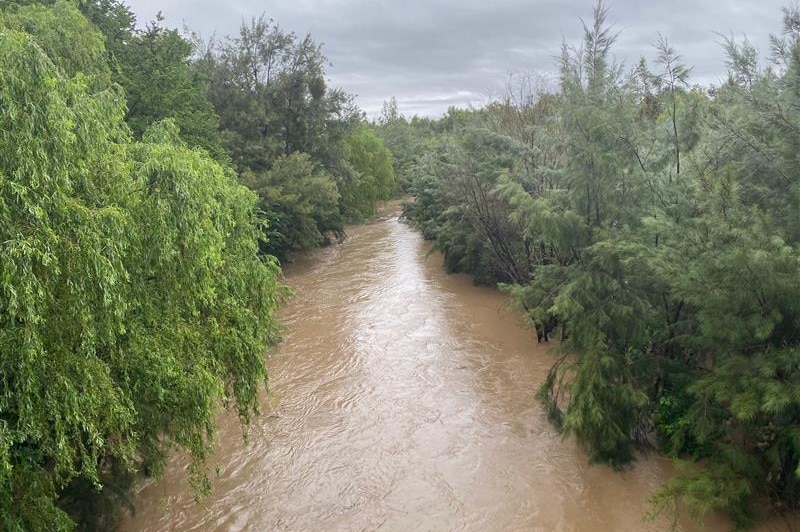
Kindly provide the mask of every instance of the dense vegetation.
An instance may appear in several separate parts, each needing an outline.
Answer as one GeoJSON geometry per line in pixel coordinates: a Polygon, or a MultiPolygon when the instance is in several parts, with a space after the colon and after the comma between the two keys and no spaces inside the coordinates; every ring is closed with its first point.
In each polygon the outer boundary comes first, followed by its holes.
{"type": "Polygon", "coordinates": [[[322,245],[343,235],[345,221],[366,219],[398,187],[417,196],[405,213],[443,253],[448,270],[470,272],[478,282],[501,284],[541,334],[560,327],[562,352],[538,394],[554,423],[588,450],[591,459],[623,468],[641,447],[654,445],[680,462],[680,474],[654,496],[654,510],[727,511],[739,528],[751,525],[760,510],[800,507],[800,111],[800,10],[789,8],[766,67],[748,42],[725,41],[729,79],[718,88],[691,86],[689,70],[664,36],[656,36],[658,60],[626,69],[612,60],[615,36],[606,23],[606,9],[600,4],[580,46],[562,46],[558,91],[544,91],[531,78],[514,77],[506,98],[478,110],[451,110],[441,120],[402,117],[392,99],[375,124],[368,124],[350,96],[326,84],[323,51],[309,36],[299,37],[262,16],[242,25],[239,35],[210,43],[190,39],[156,19],[139,30],[129,8],[116,0],[0,1],[0,526],[5,530],[60,530],[110,527],[138,473],[159,474],[169,450],[178,446],[192,458],[190,476],[200,495],[210,488],[205,462],[214,440],[214,414],[224,405],[236,412],[245,426],[258,409],[260,391],[266,383],[264,351],[278,339],[274,311],[282,295],[279,263],[293,251],[322,245]]]}
{"type": "Polygon", "coordinates": [[[657,61],[627,70],[612,60],[615,35],[606,23],[606,9],[599,3],[580,46],[562,46],[558,91],[539,90],[535,81],[522,77],[513,78],[507,97],[480,110],[450,112],[442,120],[406,119],[397,113],[396,101],[387,103],[377,127],[394,153],[398,180],[417,198],[406,213],[443,253],[449,270],[471,272],[479,282],[499,282],[539,330],[561,325],[563,351],[539,393],[554,423],[588,450],[591,459],[622,467],[633,459],[638,447],[655,443],[661,451],[681,461],[680,474],[654,496],[655,511],[684,507],[697,516],[712,510],[727,511],[739,528],[752,525],[760,509],[798,508],[800,500],[800,168],[800,10],[786,9],[783,35],[774,38],[770,65],[761,66],[750,43],[724,42],[730,76],[722,86],[710,89],[690,85],[689,70],[663,36],[656,37],[657,61]]]}
{"type": "Polygon", "coordinates": [[[202,48],[157,20],[138,31],[129,8],[115,0],[36,2],[0,0],[0,529],[9,530],[109,529],[138,472],[158,474],[170,449],[178,446],[191,457],[191,480],[202,495],[209,487],[206,460],[214,440],[214,416],[222,405],[234,410],[245,425],[258,409],[260,391],[266,383],[264,352],[277,338],[274,311],[283,293],[277,258],[342,234],[342,222],[371,214],[377,201],[395,192],[391,156],[345,93],[325,86],[322,50],[308,37],[301,39],[260,18],[243,27],[239,37],[202,48]]]}

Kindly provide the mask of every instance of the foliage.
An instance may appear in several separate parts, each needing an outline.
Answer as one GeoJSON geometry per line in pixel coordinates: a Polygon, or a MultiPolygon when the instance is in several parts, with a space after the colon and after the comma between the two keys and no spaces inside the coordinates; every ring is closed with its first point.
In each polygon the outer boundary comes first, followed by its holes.
{"type": "Polygon", "coordinates": [[[170,446],[182,447],[192,458],[190,476],[200,495],[209,489],[205,466],[213,441],[215,411],[228,404],[246,424],[258,408],[258,393],[266,379],[263,352],[276,338],[274,310],[282,294],[276,258],[343,236],[343,221],[371,216],[377,202],[401,190],[417,197],[405,213],[443,253],[448,270],[472,272],[477,282],[500,283],[532,324],[561,326],[560,353],[538,394],[556,425],[586,448],[591,459],[622,467],[655,435],[662,451],[679,460],[679,475],[654,496],[654,511],[728,512],[739,528],[753,524],[764,501],[777,510],[800,507],[800,284],[800,186],[797,180],[800,136],[800,13],[796,7],[784,10],[784,34],[772,38],[772,62],[764,68],[749,42],[723,41],[730,75],[725,84],[708,90],[690,86],[690,71],[665,36],[657,35],[653,68],[643,60],[629,70],[614,61],[615,33],[600,2],[580,44],[562,46],[557,91],[549,92],[533,78],[515,77],[506,96],[480,110],[451,109],[440,119],[401,116],[396,99],[388,101],[377,123],[368,126],[348,95],[327,85],[323,50],[307,35],[301,38],[262,16],[243,25],[237,38],[195,43],[156,20],[140,31],[129,8],[117,0],[0,2],[0,512],[0,526],[10,530],[108,528],[139,470],[158,475],[170,446]]]}
{"type": "Polygon", "coordinates": [[[225,163],[228,159],[218,127],[219,120],[208,95],[208,82],[203,71],[191,61],[194,50],[193,44],[179,34],[177,30],[164,28],[161,19],[157,18],[142,31],[133,32],[126,40],[125,46],[116,51],[115,58],[118,72],[114,79],[125,88],[128,105],[127,121],[135,137],[139,138],[151,124],[167,118],[172,119],[179,127],[181,137],[189,146],[203,148],[219,161],[225,163]]]}
{"type": "Polygon", "coordinates": [[[333,178],[325,171],[315,167],[308,154],[295,153],[277,159],[270,170],[257,174],[247,171],[242,177],[243,183],[259,195],[261,208],[269,222],[267,230],[267,239],[262,248],[262,252],[284,259],[289,251],[316,247],[327,242],[329,235],[339,236],[344,232],[339,211],[339,195],[333,178]]]}
{"type": "Polygon", "coordinates": [[[506,178],[516,182],[527,180],[516,160],[525,149],[515,139],[483,128],[480,115],[466,115],[453,112],[446,118],[450,123],[427,155],[421,157],[415,166],[416,177],[411,188],[417,195],[416,202],[407,209],[407,214],[421,227],[426,238],[433,238],[437,249],[442,250],[448,271],[464,271],[473,273],[477,282],[490,282],[494,280],[519,282],[527,280],[534,254],[522,232],[520,222],[510,217],[510,204],[494,190],[506,178]]]}
{"type": "MultiPolygon", "coordinates": [[[[772,67],[762,68],[750,43],[724,42],[730,74],[727,84],[709,91],[689,86],[690,71],[664,36],[657,36],[655,70],[643,60],[628,72],[612,60],[616,35],[606,21],[608,10],[599,2],[579,46],[563,44],[558,92],[550,95],[525,78],[510,85],[507,97],[476,112],[452,113],[428,127],[433,132],[414,161],[409,189],[418,195],[406,214],[444,251],[447,268],[472,272],[477,280],[500,283],[533,324],[558,323],[562,329],[561,353],[538,393],[553,422],[587,449],[590,458],[623,467],[655,435],[663,451],[682,461],[679,475],[654,496],[655,511],[676,511],[684,506],[697,518],[709,511],[727,511],[739,527],[751,526],[763,501],[780,510],[800,507],[800,416],[798,388],[800,234],[798,168],[800,89],[800,15],[795,7],[785,10],[784,36],[773,38],[772,67]],[[498,233],[512,252],[504,263],[490,235],[498,233]]],[[[402,138],[386,125],[414,132],[413,121],[403,122],[389,105],[380,124],[394,138],[402,138]]]]}
{"type": "Polygon", "coordinates": [[[197,65],[209,81],[209,96],[219,117],[223,138],[243,182],[258,192],[267,221],[265,253],[272,253],[282,259],[291,251],[317,246],[343,235],[342,219],[363,219],[373,213],[378,200],[387,199],[394,191],[390,154],[361,121],[361,117],[350,96],[338,89],[328,87],[324,75],[325,55],[309,34],[302,38],[281,29],[278,24],[262,15],[241,26],[238,37],[208,43],[204,54],[197,65]],[[331,200],[338,202],[331,209],[331,200]]]}
{"type": "Polygon", "coordinates": [[[129,8],[118,0],[0,2],[0,291],[0,528],[14,530],[112,529],[117,512],[131,507],[129,495],[138,474],[159,475],[169,451],[178,446],[191,457],[190,479],[200,497],[210,489],[206,463],[214,441],[214,418],[221,405],[236,411],[244,426],[258,410],[259,392],[266,383],[264,352],[278,337],[273,315],[284,290],[277,282],[280,272],[275,256],[285,258],[289,251],[316,246],[343,235],[340,188],[357,200],[347,205],[360,215],[394,192],[390,153],[365,125],[348,95],[325,86],[322,49],[307,36],[301,40],[261,18],[243,27],[241,37],[203,51],[176,30],[165,28],[160,16],[140,31],[129,8]]]}
{"type": "Polygon", "coordinates": [[[347,163],[354,171],[347,179],[342,181],[339,188],[341,192],[341,209],[344,215],[352,219],[362,219],[374,214],[376,205],[379,200],[386,200],[391,198],[395,190],[395,176],[392,164],[392,153],[385,147],[382,139],[366,124],[353,129],[345,140],[345,155],[347,163]]]}
{"type": "Polygon", "coordinates": [[[119,67],[117,59],[118,55],[124,55],[126,46],[136,31],[136,19],[129,7],[119,0],[80,0],[77,4],[81,12],[101,33],[104,37],[108,63],[112,71],[117,71],[119,67]]]}
{"type": "Polygon", "coordinates": [[[425,152],[425,137],[419,135],[420,130],[414,131],[404,116],[400,115],[397,101],[394,97],[384,103],[381,114],[374,126],[377,132],[392,155],[393,168],[397,184],[397,188],[401,191],[406,191],[411,185],[415,165],[418,161],[418,156],[425,152]]]}
{"type": "Polygon", "coordinates": [[[51,5],[44,5],[36,3],[22,6],[15,6],[10,21],[16,22],[22,30],[34,36],[37,43],[54,63],[69,77],[79,76],[87,85],[90,91],[102,90],[108,86],[111,78],[111,72],[106,63],[103,37],[69,0],[59,0],[51,5]]]}
{"type": "MultiPolygon", "coordinates": [[[[144,133],[142,143],[133,142],[124,121],[125,99],[115,86],[88,88],[84,76],[67,71],[68,62],[50,59],[34,37],[18,29],[18,20],[2,18],[0,36],[0,283],[0,519],[4,530],[71,529],[70,500],[102,489],[113,471],[127,474],[142,466],[156,474],[170,446],[179,445],[192,456],[192,478],[199,489],[207,485],[205,462],[213,439],[215,414],[221,404],[229,404],[245,423],[258,408],[258,390],[265,382],[264,351],[276,338],[273,316],[280,292],[276,262],[259,258],[254,195],[236,183],[235,177],[201,152],[186,147],[174,122],[161,122],[144,133]]],[[[51,8],[37,8],[25,13],[48,20],[44,9],[67,9],[60,3],[51,8]]],[[[70,57],[84,57],[84,52],[70,51],[70,57]]]]}
{"type": "Polygon", "coordinates": [[[220,123],[237,169],[258,172],[268,169],[279,156],[300,152],[308,153],[314,161],[330,170],[336,167],[340,153],[339,145],[350,126],[360,118],[347,94],[327,86],[323,69],[326,59],[320,47],[307,35],[302,38],[281,29],[278,24],[262,15],[241,26],[239,36],[219,43],[209,43],[203,61],[210,83],[210,97],[220,117],[220,123]]]}

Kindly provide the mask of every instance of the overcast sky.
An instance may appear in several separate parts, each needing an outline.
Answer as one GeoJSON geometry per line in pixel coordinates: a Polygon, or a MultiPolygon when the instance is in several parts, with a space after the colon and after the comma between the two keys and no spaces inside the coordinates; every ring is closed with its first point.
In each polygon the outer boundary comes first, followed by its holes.
{"type": "MultiPolygon", "coordinates": [[[[303,34],[309,31],[316,42],[320,42],[332,65],[326,70],[331,83],[355,95],[361,108],[374,117],[384,100],[396,96],[401,114],[439,116],[450,106],[479,106],[502,93],[511,73],[527,72],[553,75],[562,39],[578,44],[582,36],[581,17],[591,21],[593,0],[266,0],[127,0],[142,25],[160,10],[170,26],[186,26],[208,38],[214,32],[218,37],[235,34],[242,22],[263,13],[278,22],[283,29],[303,34]]],[[[614,50],[617,60],[631,66],[643,55],[651,58],[657,31],[665,35],[687,64],[694,66],[692,81],[706,85],[723,81],[726,71],[718,33],[740,37],[746,35],[765,55],[769,49],[768,35],[781,33],[782,8],[789,0],[607,0],[611,12],[608,20],[622,33],[614,50]]]]}

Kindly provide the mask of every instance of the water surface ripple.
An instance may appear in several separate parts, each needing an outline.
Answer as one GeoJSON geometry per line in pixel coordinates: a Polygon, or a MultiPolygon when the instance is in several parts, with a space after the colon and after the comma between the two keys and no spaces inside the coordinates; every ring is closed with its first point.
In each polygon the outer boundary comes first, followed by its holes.
{"type": "MultiPolygon", "coordinates": [[[[437,255],[426,257],[427,245],[416,231],[389,215],[353,229],[345,243],[316,253],[287,268],[287,280],[296,294],[281,312],[286,329],[283,343],[268,356],[271,396],[264,399],[264,414],[255,421],[246,444],[234,416],[222,415],[213,495],[197,505],[185,480],[185,459],[172,458],[164,478],[143,486],[137,496],[137,513],[120,527],[126,531],[195,530],[251,530],[332,531],[336,530],[605,531],[667,530],[668,522],[643,523],[649,494],[672,474],[670,462],[654,457],[641,460],[625,473],[587,464],[586,457],[571,440],[562,440],[549,424],[533,396],[553,359],[497,290],[473,286],[466,276],[446,276],[437,255]]],[[[705,530],[725,530],[727,525],[712,522],[705,530]]]]}

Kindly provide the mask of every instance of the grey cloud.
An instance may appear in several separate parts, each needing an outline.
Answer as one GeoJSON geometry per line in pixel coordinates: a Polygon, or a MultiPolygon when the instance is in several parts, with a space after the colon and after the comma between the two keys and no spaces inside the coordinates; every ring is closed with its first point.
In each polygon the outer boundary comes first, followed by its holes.
{"type": "MultiPolygon", "coordinates": [[[[422,0],[301,0],[261,3],[254,0],[217,1],[213,0],[130,0],[131,7],[144,22],[161,9],[169,24],[186,26],[205,35],[235,34],[242,20],[264,12],[286,29],[302,34],[310,31],[315,40],[324,44],[324,49],[333,66],[327,70],[332,83],[355,95],[362,108],[374,116],[384,100],[396,95],[403,114],[440,115],[450,105],[479,105],[502,93],[511,71],[554,72],[562,38],[579,44],[583,32],[579,16],[590,21],[592,14],[591,0],[496,0],[492,1],[422,0]]],[[[658,31],[667,36],[687,64],[694,66],[693,80],[704,84],[724,80],[725,66],[718,32],[738,36],[745,34],[766,53],[769,33],[780,33],[783,0],[744,1],[740,0],[683,0],[659,1],[619,0],[607,2],[611,9],[610,20],[621,33],[614,51],[617,59],[630,66],[642,56],[654,58],[653,44],[658,31]]]]}

